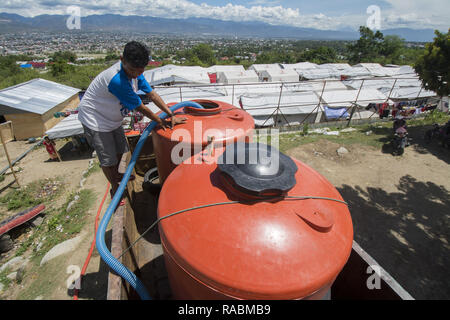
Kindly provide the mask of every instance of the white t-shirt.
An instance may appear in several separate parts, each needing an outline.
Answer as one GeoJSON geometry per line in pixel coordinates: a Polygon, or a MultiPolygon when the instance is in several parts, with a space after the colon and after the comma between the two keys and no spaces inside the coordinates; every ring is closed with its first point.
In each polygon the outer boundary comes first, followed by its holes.
{"type": "Polygon", "coordinates": [[[142,74],[137,79],[129,79],[123,70],[122,63],[118,62],[109,68],[100,73],[90,84],[82,99],[78,108],[78,118],[81,123],[92,130],[100,132],[109,132],[114,130],[121,126],[124,117],[131,111],[141,105],[142,101],[136,92],[140,90],[148,94],[152,89],[142,74]]]}

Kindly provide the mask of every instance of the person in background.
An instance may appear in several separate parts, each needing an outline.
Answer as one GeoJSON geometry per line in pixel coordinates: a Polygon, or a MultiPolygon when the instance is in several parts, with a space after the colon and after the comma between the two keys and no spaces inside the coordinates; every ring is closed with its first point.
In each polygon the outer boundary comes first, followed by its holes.
{"type": "Polygon", "coordinates": [[[47,152],[49,153],[50,157],[49,161],[56,161],[59,159],[56,148],[55,142],[51,140],[48,136],[45,136],[44,139],[43,143],[46,148],[47,152]]]}
{"type": "MultiPolygon", "coordinates": [[[[158,123],[164,130],[180,123],[184,123],[187,119],[173,116],[172,112],[161,98],[150,86],[142,74],[149,61],[149,50],[142,44],[134,40],[125,45],[124,50],[119,62],[102,72],[91,82],[82,99],[78,108],[78,119],[83,125],[85,136],[90,146],[94,148],[98,156],[103,173],[111,185],[111,196],[114,195],[119,186],[121,176],[118,171],[119,164],[123,154],[129,151],[128,145],[122,125],[123,118],[132,110],[139,111],[145,116],[158,123]],[[167,114],[170,120],[162,120],[147,107],[142,102],[137,93],[138,89],[143,91],[150,100],[154,102],[157,107],[167,114]]],[[[124,205],[123,198],[119,205],[124,205]]]]}

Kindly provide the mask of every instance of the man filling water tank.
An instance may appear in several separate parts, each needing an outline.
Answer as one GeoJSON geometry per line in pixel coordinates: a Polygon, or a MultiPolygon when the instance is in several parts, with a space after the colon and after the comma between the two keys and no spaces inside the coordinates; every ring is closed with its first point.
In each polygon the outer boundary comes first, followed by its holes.
{"type": "MultiPolygon", "coordinates": [[[[137,110],[147,117],[161,125],[163,129],[170,128],[177,124],[186,122],[185,118],[175,117],[164,101],[150,86],[143,75],[144,70],[149,61],[149,52],[143,44],[135,41],[131,41],[125,45],[124,51],[120,58],[121,61],[100,73],[90,84],[82,99],[78,108],[78,119],[82,123],[86,137],[89,143],[95,150],[99,159],[101,167],[105,176],[111,184],[111,196],[113,196],[118,188],[121,177],[118,171],[119,162],[123,154],[129,151],[128,146],[122,125],[123,118],[132,110],[137,110]],[[142,90],[151,101],[171,118],[171,120],[162,120],[147,107],[142,102],[137,93],[138,90],[142,90]]],[[[119,205],[124,205],[123,198],[119,205]]]]}

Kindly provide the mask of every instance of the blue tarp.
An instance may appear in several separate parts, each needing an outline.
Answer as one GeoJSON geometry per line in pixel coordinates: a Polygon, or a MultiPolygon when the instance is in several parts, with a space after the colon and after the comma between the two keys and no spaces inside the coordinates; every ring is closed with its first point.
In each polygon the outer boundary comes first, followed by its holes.
{"type": "Polygon", "coordinates": [[[30,68],[33,66],[30,64],[21,64],[20,67],[23,68],[30,68]]]}
{"type": "Polygon", "coordinates": [[[332,108],[325,106],[324,107],[326,119],[344,119],[348,117],[349,117],[349,115],[347,111],[348,108],[332,108]]]}

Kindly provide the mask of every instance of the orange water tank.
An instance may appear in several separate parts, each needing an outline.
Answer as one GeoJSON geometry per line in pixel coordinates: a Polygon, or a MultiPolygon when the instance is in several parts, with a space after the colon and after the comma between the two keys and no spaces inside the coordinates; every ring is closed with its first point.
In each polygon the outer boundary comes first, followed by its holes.
{"type": "Polygon", "coordinates": [[[252,141],[254,122],[252,116],[243,110],[225,102],[210,100],[191,100],[205,107],[203,109],[199,109],[192,107],[186,107],[175,112],[176,115],[187,118],[186,123],[177,125],[172,129],[155,129],[152,135],[152,139],[157,163],[160,182],[163,183],[174,168],[184,160],[188,159],[193,155],[200,152],[209,145],[218,148],[230,143],[238,141],[252,141]]]}
{"type": "Polygon", "coordinates": [[[280,153],[274,148],[268,147],[270,158],[279,160],[262,161],[258,155],[256,163],[249,160],[251,152],[262,149],[262,144],[251,143],[242,148],[228,145],[223,154],[219,150],[213,158],[205,151],[193,157],[205,160],[202,164],[180,164],[166,180],[160,194],[158,206],[158,218],[165,217],[172,213],[196,207],[195,209],[176,214],[160,221],[159,228],[166,266],[174,299],[323,299],[328,294],[332,284],[350,256],[353,238],[353,228],[350,213],[339,192],[320,174],[305,164],[280,153]],[[296,197],[324,197],[329,199],[316,198],[301,199],[296,197]],[[243,153],[246,161],[236,161],[243,153]]]}

